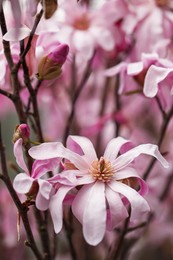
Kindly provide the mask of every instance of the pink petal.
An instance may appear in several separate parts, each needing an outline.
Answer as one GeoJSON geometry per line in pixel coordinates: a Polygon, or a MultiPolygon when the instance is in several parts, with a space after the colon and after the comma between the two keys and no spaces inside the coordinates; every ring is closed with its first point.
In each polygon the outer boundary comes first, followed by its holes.
{"type": "Polygon", "coordinates": [[[8,31],[3,37],[3,40],[8,41],[20,41],[24,39],[30,35],[31,30],[29,28],[25,27],[20,27],[22,28],[13,28],[9,30],[8,31]]]}
{"type": "Polygon", "coordinates": [[[97,245],[103,238],[105,232],[106,226],[106,204],[104,190],[105,192],[105,184],[101,182],[96,182],[93,184],[91,184],[83,186],[78,193],[75,198],[72,204],[72,207],[73,213],[76,217],[83,225],[83,230],[84,236],[87,242],[88,243],[92,245],[97,245]]]}
{"type": "Polygon", "coordinates": [[[73,35],[73,39],[72,37],[73,44],[77,50],[82,52],[82,54],[87,60],[91,58],[93,54],[94,48],[94,40],[92,36],[87,32],[80,30],[76,30],[74,34],[73,35]]]}
{"type": "Polygon", "coordinates": [[[150,68],[149,68],[145,78],[143,92],[144,90],[144,95],[151,98],[155,96],[157,94],[158,90],[158,84],[166,78],[169,74],[169,73],[173,72],[173,68],[166,68],[158,67],[154,65],[151,65],[150,68]]]}
{"type": "Polygon", "coordinates": [[[59,142],[47,142],[49,143],[44,143],[40,145],[32,147],[28,152],[29,152],[30,156],[34,158],[35,159],[42,160],[56,158],[65,158],[71,161],[77,168],[81,169],[85,170],[83,169],[89,168],[89,164],[79,155],[73,152],[66,148],[59,142]]]}
{"type": "Polygon", "coordinates": [[[114,176],[116,181],[117,180],[122,180],[127,178],[134,177],[140,178],[138,174],[135,169],[128,167],[124,168],[123,169],[116,172],[115,172],[114,176]]]}
{"type": "Polygon", "coordinates": [[[136,75],[140,73],[144,68],[144,66],[143,62],[136,62],[132,63],[129,63],[127,67],[127,74],[130,75],[136,75]]]}
{"type": "Polygon", "coordinates": [[[117,138],[112,139],[108,144],[105,150],[103,157],[104,157],[109,160],[111,161],[116,159],[114,158],[116,158],[121,147],[123,145],[128,142],[129,142],[129,141],[121,137],[117,137],[117,138]]]}
{"type": "Polygon", "coordinates": [[[68,186],[72,186],[77,185],[77,181],[76,177],[75,173],[76,175],[76,170],[68,170],[66,171],[62,171],[64,172],[54,175],[53,177],[49,178],[49,182],[53,184],[60,183],[68,186]]]}
{"type": "Polygon", "coordinates": [[[87,161],[88,163],[92,163],[93,161],[97,159],[97,157],[94,147],[92,143],[88,138],[79,136],[72,136],[72,135],[68,137],[67,142],[67,146],[70,141],[70,139],[72,140],[79,145],[83,152],[85,156],[84,157],[87,161]]]}
{"type": "Polygon", "coordinates": [[[88,184],[95,182],[95,181],[91,175],[86,175],[77,179],[77,185],[81,185],[88,184]]]}
{"type": "Polygon", "coordinates": [[[16,174],[16,178],[15,176],[13,183],[13,186],[16,191],[17,192],[23,194],[24,194],[28,193],[31,187],[34,180],[35,179],[33,179],[26,174],[25,173],[21,173],[17,175],[16,174]]]}
{"type": "Polygon", "coordinates": [[[128,167],[125,168],[117,172],[116,171],[114,176],[116,181],[119,180],[121,180],[132,177],[138,178],[137,179],[140,185],[140,190],[137,192],[142,195],[143,195],[147,193],[148,191],[148,187],[145,181],[141,178],[140,177],[137,173],[135,169],[128,167]]]}
{"type": "Polygon", "coordinates": [[[42,211],[44,211],[48,209],[49,205],[49,200],[44,197],[40,192],[38,192],[35,203],[37,208],[42,211]]]}
{"type": "Polygon", "coordinates": [[[85,207],[87,207],[88,203],[88,199],[90,195],[90,190],[93,188],[91,187],[95,184],[90,184],[86,185],[82,186],[82,187],[78,192],[72,204],[72,209],[73,213],[75,216],[79,221],[81,224],[83,221],[83,215],[85,207]]]}
{"type": "Polygon", "coordinates": [[[46,173],[50,171],[52,171],[56,169],[57,167],[58,169],[59,163],[61,159],[57,158],[52,158],[54,159],[46,160],[37,160],[33,163],[32,170],[32,174],[31,176],[35,179],[39,178],[45,174],[46,173]]]}
{"type": "Polygon", "coordinates": [[[71,187],[64,186],[60,187],[56,194],[51,198],[49,207],[54,227],[55,233],[59,233],[61,231],[63,223],[62,221],[63,217],[63,201],[66,195],[72,188],[72,187],[71,187]]]}
{"type": "Polygon", "coordinates": [[[29,176],[29,172],[26,165],[24,160],[22,147],[23,143],[23,141],[21,138],[15,142],[13,150],[14,150],[14,154],[16,158],[16,161],[20,168],[24,170],[26,174],[27,173],[29,176]]]}
{"type": "Polygon", "coordinates": [[[111,77],[116,75],[123,71],[125,71],[127,67],[127,63],[123,62],[121,63],[120,63],[117,65],[104,71],[104,75],[108,77],[111,77]]]}
{"type": "Polygon", "coordinates": [[[50,198],[50,194],[52,189],[52,185],[47,181],[40,179],[38,179],[39,188],[39,192],[43,195],[42,196],[48,200],[50,198]]]}
{"type": "Polygon", "coordinates": [[[127,198],[131,205],[131,218],[135,220],[136,219],[140,218],[141,215],[149,211],[150,209],[148,204],[146,200],[137,192],[133,189],[126,185],[120,182],[111,182],[107,185],[115,192],[117,192],[121,194],[127,198]]]}
{"type": "Polygon", "coordinates": [[[141,154],[151,155],[152,156],[159,160],[163,167],[168,168],[169,166],[169,164],[168,163],[160,153],[158,149],[158,146],[151,144],[143,144],[138,146],[134,148],[133,148],[125,153],[121,155],[116,159],[112,163],[112,165],[115,169],[120,170],[120,169],[125,167],[130,163],[137,157],[141,154]]]}
{"type": "Polygon", "coordinates": [[[108,202],[109,207],[109,211],[110,215],[109,218],[107,222],[107,229],[111,231],[112,230],[123,220],[128,217],[128,213],[119,195],[107,186],[106,187],[106,191],[105,195],[108,202]]]}
{"type": "Polygon", "coordinates": [[[90,194],[89,194],[87,207],[85,207],[83,217],[83,231],[84,237],[87,243],[94,246],[101,242],[104,236],[106,228],[106,210],[105,189],[105,184],[99,181],[94,184],[90,190],[90,194]]]}
{"type": "Polygon", "coordinates": [[[63,156],[63,154],[66,148],[59,142],[46,142],[48,143],[43,143],[37,146],[35,146],[29,149],[28,154],[35,159],[40,160],[45,160],[60,157],[62,158],[63,156]]]}

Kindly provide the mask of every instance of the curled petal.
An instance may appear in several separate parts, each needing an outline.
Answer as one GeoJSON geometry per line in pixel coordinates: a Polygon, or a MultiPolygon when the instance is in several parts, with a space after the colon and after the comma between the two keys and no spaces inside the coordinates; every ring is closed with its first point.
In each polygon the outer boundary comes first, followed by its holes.
{"type": "Polygon", "coordinates": [[[137,180],[140,185],[140,190],[138,192],[139,194],[144,195],[148,192],[148,187],[145,181],[141,178],[140,177],[137,173],[135,169],[128,167],[125,168],[115,173],[114,177],[116,181],[126,179],[133,177],[133,178],[137,178],[137,180]]]}
{"type": "Polygon", "coordinates": [[[79,145],[82,150],[84,154],[84,159],[85,157],[87,161],[89,162],[87,163],[91,163],[93,160],[97,159],[97,157],[94,147],[92,143],[88,138],[79,136],[74,136],[70,135],[67,140],[67,145],[71,143],[70,142],[71,140],[79,145]]]}
{"type": "Polygon", "coordinates": [[[146,75],[144,85],[143,92],[144,90],[144,95],[146,95],[148,97],[152,98],[157,95],[158,89],[158,84],[166,78],[169,74],[169,73],[173,72],[173,69],[171,68],[166,68],[158,67],[154,65],[151,65],[146,75]]]}
{"type": "Polygon", "coordinates": [[[128,213],[118,193],[115,192],[107,186],[106,189],[106,193],[105,191],[106,198],[108,202],[109,207],[107,223],[107,229],[111,231],[112,230],[123,220],[128,217],[128,213]]]}
{"type": "Polygon", "coordinates": [[[104,153],[104,157],[111,161],[114,160],[116,159],[114,158],[116,158],[121,147],[123,145],[128,142],[129,142],[129,141],[121,137],[117,137],[117,138],[112,139],[108,144],[104,153]]]}
{"type": "Polygon", "coordinates": [[[135,190],[124,184],[119,182],[111,182],[107,185],[115,192],[117,192],[121,194],[127,198],[130,203],[131,207],[131,218],[135,220],[136,219],[140,218],[142,214],[143,214],[149,211],[150,209],[148,204],[146,200],[137,192],[135,190]]]}
{"type": "Polygon", "coordinates": [[[62,160],[59,158],[52,158],[54,159],[46,160],[37,160],[33,163],[32,170],[32,177],[36,179],[36,178],[40,178],[42,176],[46,173],[50,171],[52,171],[56,169],[59,165],[59,162],[62,160]]]}
{"type": "Polygon", "coordinates": [[[37,208],[42,211],[44,211],[48,209],[49,205],[49,200],[44,197],[40,192],[38,192],[35,203],[37,208]]]}
{"type": "Polygon", "coordinates": [[[53,184],[59,183],[69,186],[73,186],[77,184],[77,180],[75,175],[76,173],[76,171],[74,170],[66,170],[68,171],[64,171],[61,173],[57,174],[50,178],[49,177],[49,182],[53,184]]]}
{"type": "Polygon", "coordinates": [[[29,172],[27,168],[24,160],[22,147],[23,143],[23,141],[21,137],[20,139],[19,139],[15,142],[13,150],[14,150],[14,154],[16,158],[16,161],[20,168],[24,170],[26,174],[27,173],[29,176],[29,172]]]}
{"type": "Polygon", "coordinates": [[[13,183],[13,186],[16,191],[17,192],[21,194],[25,194],[28,193],[31,187],[34,180],[34,179],[30,177],[26,174],[25,173],[21,173],[17,175],[16,174],[16,178],[15,176],[13,183]]]}
{"type": "Polygon", "coordinates": [[[163,166],[163,167],[168,168],[169,166],[168,162],[167,162],[161,154],[158,149],[158,146],[151,144],[143,144],[138,146],[134,148],[133,148],[125,153],[121,155],[116,159],[114,161],[112,164],[115,169],[119,170],[125,167],[130,163],[137,157],[141,154],[151,155],[152,156],[156,158],[163,166]]]}
{"type": "Polygon", "coordinates": [[[40,145],[30,148],[29,152],[30,156],[34,158],[35,159],[42,160],[56,158],[64,158],[70,160],[77,168],[81,169],[85,169],[89,167],[89,164],[79,155],[73,152],[66,148],[59,142],[47,142],[49,143],[44,143],[40,145]]]}
{"type": "Polygon", "coordinates": [[[39,189],[39,191],[44,198],[48,200],[50,198],[50,194],[52,189],[52,185],[47,181],[40,179],[38,179],[39,189]]]}

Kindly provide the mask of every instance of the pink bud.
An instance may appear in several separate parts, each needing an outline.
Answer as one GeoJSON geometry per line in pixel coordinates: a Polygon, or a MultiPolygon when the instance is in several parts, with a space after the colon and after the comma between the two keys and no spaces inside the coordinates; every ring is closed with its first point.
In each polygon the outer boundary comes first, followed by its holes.
{"type": "Polygon", "coordinates": [[[60,44],[54,51],[50,53],[46,56],[41,59],[38,65],[38,71],[37,75],[36,75],[39,80],[50,80],[55,78],[61,74],[61,68],[64,63],[65,63],[69,50],[69,48],[67,44],[60,44]]]}
{"type": "Polygon", "coordinates": [[[28,125],[26,124],[19,124],[21,125],[17,125],[14,131],[13,138],[13,143],[15,143],[18,139],[22,138],[23,139],[23,143],[26,144],[29,138],[30,134],[30,129],[28,125]]]}

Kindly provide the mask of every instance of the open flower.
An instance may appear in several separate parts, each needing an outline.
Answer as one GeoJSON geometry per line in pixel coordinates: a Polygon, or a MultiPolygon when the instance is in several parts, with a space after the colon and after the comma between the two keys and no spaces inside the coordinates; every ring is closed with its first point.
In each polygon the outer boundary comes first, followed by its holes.
{"type": "MultiPolygon", "coordinates": [[[[52,213],[51,206],[50,202],[52,198],[56,194],[57,190],[58,190],[58,194],[62,192],[60,187],[66,186],[69,191],[74,185],[75,179],[70,177],[70,175],[64,171],[63,175],[59,174],[55,174],[52,178],[46,178],[46,174],[50,171],[54,171],[58,166],[61,159],[57,158],[50,160],[35,160],[32,166],[31,173],[28,169],[25,163],[22,149],[23,141],[21,138],[15,142],[14,147],[14,154],[16,158],[17,163],[22,170],[23,168],[24,173],[19,173],[14,179],[13,185],[15,190],[20,194],[24,194],[30,199],[35,200],[36,207],[40,210],[45,210],[49,208],[52,213]],[[57,184],[59,189],[56,188],[57,184]]],[[[63,207],[60,205],[60,209],[63,207]]]]}
{"type": "Polygon", "coordinates": [[[145,194],[147,190],[146,184],[139,176],[134,168],[128,165],[141,154],[145,154],[153,156],[159,160],[164,167],[168,167],[168,163],[161,155],[156,145],[148,144],[143,144],[136,147],[119,156],[118,155],[121,146],[130,141],[120,137],[112,139],[108,144],[102,157],[98,158],[92,143],[87,137],[69,136],[67,143],[69,145],[78,148],[79,153],[73,151],[65,147],[59,143],[45,143],[30,149],[29,153],[33,158],[41,160],[57,158],[58,157],[62,157],[68,160],[65,165],[71,173],[71,174],[77,176],[78,184],[80,188],[72,203],[72,210],[77,219],[82,223],[84,236],[87,242],[92,245],[97,245],[103,239],[106,229],[111,230],[124,219],[129,215],[126,207],[127,203],[126,198],[130,204],[131,208],[131,217],[133,220],[139,218],[144,213],[148,212],[150,208],[146,200],[141,195],[145,194]],[[141,187],[138,192],[134,189],[137,183],[141,187]]]}

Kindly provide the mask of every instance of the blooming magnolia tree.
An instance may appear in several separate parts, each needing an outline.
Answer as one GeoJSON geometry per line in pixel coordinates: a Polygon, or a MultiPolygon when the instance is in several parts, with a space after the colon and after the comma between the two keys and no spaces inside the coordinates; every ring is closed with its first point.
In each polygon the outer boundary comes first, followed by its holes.
{"type": "Polygon", "coordinates": [[[0,11],[1,42],[0,49],[0,111],[1,127],[0,136],[0,259],[32,259],[44,260],[67,259],[134,260],[149,259],[173,259],[173,213],[172,209],[173,195],[173,141],[173,98],[173,5],[171,0],[97,0],[48,0],[0,0],[0,11]],[[12,160],[9,155],[6,143],[8,139],[12,140],[11,145],[13,152],[12,160]],[[4,126],[15,129],[13,136],[4,130],[4,126]],[[7,118],[15,118],[11,123],[7,118]]]}

